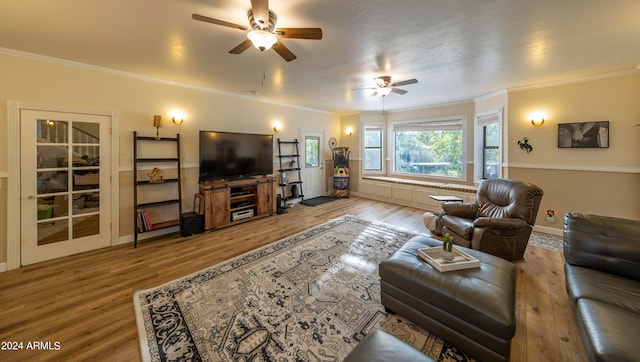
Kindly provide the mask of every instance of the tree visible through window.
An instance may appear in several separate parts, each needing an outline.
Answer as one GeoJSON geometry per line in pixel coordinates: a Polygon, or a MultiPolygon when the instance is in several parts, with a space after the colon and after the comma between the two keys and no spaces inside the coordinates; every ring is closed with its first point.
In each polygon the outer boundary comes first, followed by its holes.
{"type": "Polygon", "coordinates": [[[483,135],[483,171],[482,178],[485,179],[495,178],[499,177],[498,166],[499,168],[499,161],[500,129],[498,123],[491,123],[482,127],[483,135]]]}
{"type": "Polygon", "coordinates": [[[451,119],[429,120],[422,121],[395,123],[393,127],[394,145],[394,171],[400,173],[459,177],[463,177],[463,134],[461,117],[451,119]]]}
{"type": "Polygon", "coordinates": [[[305,136],[305,167],[319,167],[319,137],[313,136],[305,136]]]}
{"type": "Polygon", "coordinates": [[[502,146],[502,132],[501,128],[502,118],[502,109],[488,111],[475,115],[474,163],[474,179],[478,180],[485,179],[499,178],[502,177],[502,158],[501,154],[502,146]]]}

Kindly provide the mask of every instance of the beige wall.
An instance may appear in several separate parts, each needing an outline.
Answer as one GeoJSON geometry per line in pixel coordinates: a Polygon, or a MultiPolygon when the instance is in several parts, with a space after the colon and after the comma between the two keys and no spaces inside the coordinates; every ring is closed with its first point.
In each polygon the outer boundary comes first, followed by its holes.
{"type": "Polygon", "coordinates": [[[566,212],[579,212],[640,219],[640,127],[631,127],[640,122],[640,73],[634,73],[587,81],[509,92],[509,124],[508,163],[509,177],[534,182],[545,191],[537,224],[553,228],[562,228],[562,215],[566,212]],[[610,147],[606,149],[558,149],[557,144],[557,123],[598,121],[607,119],[610,123],[610,147]],[[528,117],[534,110],[546,113],[547,117],[543,126],[539,127],[532,126],[528,117]],[[530,154],[519,149],[517,142],[527,136],[534,149],[530,154]],[[551,224],[546,221],[546,209],[554,209],[557,221],[551,224]]]}
{"type": "MultiPolygon", "coordinates": [[[[0,54],[0,77],[3,81],[0,93],[0,145],[7,145],[7,100],[15,100],[25,104],[47,106],[75,111],[118,111],[120,116],[118,173],[120,189],[120,237],[127,238],[132,232],[131,177],[132,159],[132,130],[153,135],[152,116],[160,113],[165,120],[161,135],[172,136],[179,132],[183,138],[184,191],[184,209],[191,209],[192,196],[197,190],[198,130],[212,130],[266,133],[272,133],[272,123],[279,120],[284,130],[274,136],[284,139],[299,138],[301,129],[324,132],[325,138],[336,137],[340,146],[351,148],[352,169],[361,165],[360,144],[362,122],[421,119],[441,116],[464,115],[467,119],[467,150],[473,150],[473,118],[475,113],[503,107],[505,120],[505,176],[534,182],[543,188],[545,194],[537,225],[560,229],[563,212],[574,211],[640,219],[640,127],[631,127],[640,122],[640,76],[638,72],[581,82],[511,91],[467,102],[393,113],[362,113],[339,117],[333,114],[263,102],[258,98],[242,97],[213,91],[175,86],[160,82],[114,73],[91,67],[79,67],[4,54],[0,54]],[[610,120],[610,149],[557,149],[557,123],[610,120]],[[528,116],[533,110],[547,113],[545,124],[537,129],[529,123],[528,116]],[[183,125],[175,126],[169,120],[169,113],[174,109],[185,111],[186,119],[183,125]],[[528,154],[518,149],[517,140],[528,137],[535,150],[528,154]],[[545,209],[555,209],[557,221],[552,225],[545,220],[545,209]],[[349,137],[344,134],[346,127],[352,127],[354,134],[349,137]]],[[[6,260],[7,180],[7,147],[0,147],[0,231],[0,264],[6,260]]],[[[473,179],[472,151],[467,156],[467,175],[464,183],[471,184],[473,179]]],[[[352,190],[357,191],[356,177],[352,177],[352,190]]],[[[327,147],[324,157],[330,159],[331,155],[327,147]]]]}
{"type": "MultiPolygon", "coordinates": [[[[164,119],[164,127],[159,130],[161,135],[172,136],[180,132],[182,141],[182,156],[185,175],[183,182],[184,207],[187,211],[192,207],[193,195],[197,190],[198,144],[198,130],[211,130],[273,134],[273,123],[278,120],[282,125],[282,132],[275,134],[276,138],[289,139],[300,138],[301,129],[324,132],[326,140],[331,136],[339,138],[340,122],[337,116],[329,113],[265,102],[258,98],[238,96],[220,92],[176,86],[152,80],[120,74],[92,67],[81,67],[60,63],[55,63],[5,54],[0,54],[0,77],[2,84],[0,93],[0,145],[6,145],[7,115],[7,100],[18,101],[22,104],[37,105],[74,111],[119,112],[119,132],[116,136],[119,144],[119,156],[118,167],[120,187],[120,236],[126,238],[133,233],[131,173],[132,165],[132,132],[136,130],[145,135],[155,135],[153,124],[153,114],[161,114],[164,119]],[[186,117],[184,123],[178,127],[171,123],[169,115],[174,108],[183,111],[186,117]]],[[[6,261],[6,178],[0,180],[0,227],[0,263],[6,261]]],[[[0,177],[8,175],[7,147],[0,147],[0,177]]],[[[325,159],[332,157],[327,149],[325,159]]]]}

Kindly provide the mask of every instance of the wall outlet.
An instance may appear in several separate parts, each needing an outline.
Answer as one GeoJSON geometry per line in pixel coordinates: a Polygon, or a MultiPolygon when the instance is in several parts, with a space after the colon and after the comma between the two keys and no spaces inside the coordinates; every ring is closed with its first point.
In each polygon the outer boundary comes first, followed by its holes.
{"type": "Polygon", "coordinates": [[[547,212],[547,222],[552,223],[556,222],[555,221],[555,216],[554,218],[555,212],[556,211],[549,209],[545,212],[547,212]]]}

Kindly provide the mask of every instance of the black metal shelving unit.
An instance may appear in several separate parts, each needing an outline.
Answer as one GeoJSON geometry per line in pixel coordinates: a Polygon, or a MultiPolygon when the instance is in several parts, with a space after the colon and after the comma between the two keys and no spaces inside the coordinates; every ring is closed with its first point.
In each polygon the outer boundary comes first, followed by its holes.
{"type": "Polygon", "coordinates": [[[302,192],[302,180],[300,162],[299,143],[297,139],[290,141],[283,141],[278,138],[277,140],[278,144],[279,170],[280,178],[279,185],[281,188],[281,202],[284,204],[279,206],[286,207],[287,202],[298,200],[303,203],[304,199],[304,196],[302,192]]]}
{"type": "Polygon", "coordinates": [[[134,247],[137,247],[138,239],[140,233],[177,226],[181,226],[180,217],[182,214],[182,199],[180,145],[180,136],[178,133],[175,138],[167,137],[162,137],[158,138],[154,137],[139,136],[135,130],[133,133],[133,165],[134,187],[134,247]],[[139,148],[144,146],[145,142],[152,142],[175,143],[175,157],[165,157],[161,158],[153,157],[139,157],[139,148]],[[173,184],[177,186],[177,191],[169,191],[164,193],[173,197],[152,202],[139,203],[139,193],[140,189],[149,187],[150,188],[160,187],[168,184],[173,184]],[[162,170],[175,169],[176,177],[164,178],[155,181],[139,179],[139,167],[146,164],[150,167],[156,165],[165,165],[162,170]],[[145,224],[145,217],[144,212],[149,209],[161,207],[167,207],[175,204],[177,211],[176,217],[169,220],[165,220],[158,222],[154,222],[147,220],[150,224],[145,224]],[[173,164],[176,166],[169,168],[165,164],[173,164]]]}

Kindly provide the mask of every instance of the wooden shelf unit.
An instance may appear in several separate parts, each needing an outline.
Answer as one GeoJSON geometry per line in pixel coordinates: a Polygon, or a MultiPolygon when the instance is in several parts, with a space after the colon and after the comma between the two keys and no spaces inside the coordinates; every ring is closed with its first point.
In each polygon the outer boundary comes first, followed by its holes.
{"type": "Polygon", "coordinates": [[[235,180],[224,180],[201,183],[198,190],[202,196],[204,204],[204,230],[211,230],[226,227],[272,215],[276,213],[276,176],[260,176],[249,179],[235,180]],[[244,212],[244,217],[239,215],[244,212]]]}
{"type": "Polygon", "coordinates": [[[304,196],[302,190],[302,180],[300,159],[299,144],[298,140],[296,139],[292,141],[283,141],[278,138],[278,151],[280,180],[281,194],[283,205],[278,206],[286,207],[287,202],[295,200],[300,200],[301,204],[304,200],[304,196]],[[291,186],[295,186],[297,193],[293,191],[295,189],[291,186]],[[293,166],[288,165],[293,164],[293,166]]]}
{"type": "Polygon", "coordinates": [[[178,133],[175,138],[167,137],[158,138],[154,137],[139,136],[135,130],[133,133],[133,148],[134,152],[133,156],[134,198],[134,210],[133,214],[134,222],[134,247],[137,247],[139,234],[147,232],[171,227],[180,226],[180,215],[182,215],[182,199],[180,149],[180,136],[178,133]],[[175,152],[171,152],[176,157],[139,157],[139,151],[144,148],[144,144],[149,142],[175,143],[175,152]],[[167,207],[175,205],[176,214],[168,213],[175,216],[168,220],[155,221],[151,220],[151,227],[145,227],[142,218],[141,213],[149,209],[163,207],[167,207]],[[158,164],[160,170],[173,170],[177,176],[156,181],[151,181],[147,179],[139,179],[140,165],[154,166],[158,164]],[[140,193],[142,189],[153,188],[171,185],[176,185],[167,191],[168,198],[150,202],[139,202],[140,193]],[[168,164],[173,165],[173,167],[165,166],[168,164]]]}

